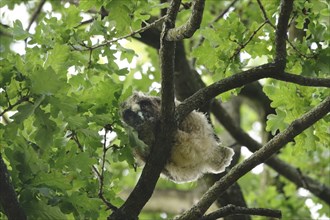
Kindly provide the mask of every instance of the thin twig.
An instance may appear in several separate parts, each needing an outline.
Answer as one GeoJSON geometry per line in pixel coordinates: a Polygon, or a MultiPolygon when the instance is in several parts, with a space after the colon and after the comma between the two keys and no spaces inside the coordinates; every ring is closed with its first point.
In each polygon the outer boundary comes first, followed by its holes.
{"type": "Polygon", "coordinates": [[[235,56],[251,42],[254,37],[262,28],[267,22],[268,21],[264,21],[257,29],[253,31],[253,32],[245,43],[241,44],[239,48],[237,48],[235,53],[231,58],[235,57],[235,56]]]}
{"type": "MultiPolygon", "coordinates": [[[[111,40],[108,40],[100,44],[93,46],[81,45],[86,48],[87,48],[86,50],[77,48],[73,45],[69,45],[75,50],[82,51],[88,51],[92,50],[109,45],[110,45],[121,40],[125,39],[144,32],[149,29],[157,26],[163,22],[167,19],[167,15],[165,15],[157,19],[153,22],[148,24],[149,23],[144,22],[146,25],[143,27],[137,30],[135,30],[130,33],[111,40]]],[[[189,6],[185,6],[181,8],[180,8],[178,12],[185,10],[189,8],[189,6]]],[[[91,19],[87,21],[85,22],[91,22],[96,19],[91,19]]]]}
{"type": "MultiPolygon", "coordinates": [[[[99,190],[98,195],[101,200],[107,205],[107,207],[113,211],[117,210],[117,207],[110,203],[104,196],[103,190],[104,184],[104,175],[106,156],[107,152],[109,148],[106,147],[107,134],[109,130],[105,128],[105,132],[103,142],[103,152],[101,166],[101,172],[96,172],[98,176],[99,182],[99,190]]],[[[98,170],[94,167],[93,165],[94,170],[98,170]]]]}
{"type": "Polygon", "coordinates": [[[74,140],[81,152],[84,152],[84,149],[78,138],[77,133],[75,131],[71,131],[72,133],[70,137],[73,141],[74,140]]]}
{"type": "Polygon", "coordinates": [[[225,9],[211,22],[212,23],[208,25],[211,26],[212,26],[212,24],[217,22],[224,17],[224,15],[228,12],[230,8],[234,6],[238,0],[235,0],[231,2],[226,9],[225,9]]]}
{"type": "Polygon", "coordinates": [[[271,23],[270,19],[268,17],[264,7],[261,2],[260,0],[257,0],[259,7],[263,14],[264,20],[269,24],[275,29],[276,29],[276,26],[275,25],[271,23]]]}
{"type": "MultiPolygon", "coordinates": [[[[107,208],[113,211],[117,210],[117,207],[110,203],[104,196],[103,188],[104,186],[104,173],[106,157],[107,150],[110,149],[106,147],[106,142],[108,130],[106,128],[105,130],[103,148],[102,160],[101,165],[101,172],[99,172],[97,168],[93,164],[92,168],[96,175],[98,179],[99,185],[98,197],[106,204],[107,208]]],[[[74,131],[70,131],[72,132],[71,137],[72,140],[74,140],[78,147],[83,153],[84,150],[82,145],[80,142],[76,132],[74,131]]]]}
{"type": "Polygon", "coordinates": [[[98,179],[99,185],[99,187],[98,196],[107,207],[107,209],[109,209],[113,211],[117,210],[118,208],[112,204],[104,197],[103,190],[103,184],[104,186],[103,182],[104,178],[103,174],[100,174],[104,172],[103,171],[99,172],[95,166],[92,166],[92,168],[96,175],[98,179]]]}
{"type": "MultiPolygon", "coordinates": [[[[95,15],[93,18],[80,22],[81,23],[73,28],[79,28],[79,27],[84,25],[87,24],[91,23],[97,19],[97,18],[95,15]]],[[[101,21],[104,17],[108,16],[109,12],[103,7],[105,6],[102,6],[99,12],[99,13],[101,16],[101,21]]],[[[94,11],[92,11],[92,13],[97,13],[94,11]]]]}
{"type": "Polygon", "coordinates": [[[36,20],[40,13],[42,8],[46,1],[47,0],[41,0],[36,10],[33,14],[30,21],[28,26],[26,30],[28,32],[30,29],[34,21],[36,20]]]}
{"type": "MultiPolygon", "coordinates": [[[[120,40],[128,38],[140,33],[141,33],[151,28],[156,26],[160,23],[161,23],[166,19],[167,15],[164,16],[145,26],[137,30],[133,31],[130,33],[114,39],[110,40],[108,40],[100,44],[94,46],[80,45],[82,46],[86,48],[87,48],[88,51],[92,50],[109,45],[110,45],[114,43],[119,41],[120,40]]],[[[79,51],[83,51],[85,50],[81,50],[79,51]]],[[[76,49],[78,48],[73,48],[76,49]]]]}
{"type": "MultiPolygon", "coordinates": [[[[24,96],[22,97],[17,101],[13,104],[12,105],[9,101],[8,104],[9,106],[0,113],[0,117],[1,117],[7,112],[12,110],[17,106],[23,103],[24,102],[29,102],[29,96],[24,96]]],[[[6,97],[8,100],[7,94],[6,97]]]]}
{"type": "MultiPolygon", "coordinates": [[[[238,42],[234,41],[238,44],[239,44],[239,47],[237,48],[236,49],[232,56],[229,59],[229,61],[233,60],[242,50],[243,49],[251,42],[254,37],[259,31],[260,30],[261,30],[264,25],[268,23],[267,21],[264,21],[257,29],[253,31],[253,32],[249,38],[246,42],[242,44],[238,42]]],[[[224,71],[225,73],[227,69],[230,64],[230,62],[228,62],[228,63],[224,69],[223,73],[224,71]]]]}
{"type": "Polygon", "coordinates": [[[316,57],[317,55],[318,54],[314,54],[310,56],[304,54],[298,50],[299,49],[294,46],[296,45],[293,45],[293,44],[288,38],[287,41],[293,49],[293,50],[297,52],[299,56],[307,59],[311,59],[316,57]]]}
{"type": "Polygon", "coordinates": [[[97,19],[94,17],[93,18],[80,22],[81,23],[73,28],[78,28],[84,25],[91,23],[97,19]]]}

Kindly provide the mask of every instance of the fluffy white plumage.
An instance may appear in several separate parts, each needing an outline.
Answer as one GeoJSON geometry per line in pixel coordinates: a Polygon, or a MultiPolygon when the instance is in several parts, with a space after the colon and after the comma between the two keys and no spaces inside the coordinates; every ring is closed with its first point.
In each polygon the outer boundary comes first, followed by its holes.
{"type": "MultiPolygon", "coordinates": [[[[206,173],[222,173],[230,163],[234,154],[233,150],[227,147],[222,146],[215,138],[212,127],[203,113],[194,111],[189,114],[179,126],[175,136],[174,147],[173,145],[171,155],[162,173],[171,180],[178,183],[187,182],[196,180],[206,173]]],[[[140,92],[136,92],[122,104],[122,116],[125,123],[137,131],[139,137],[148,147],[153,143],[155,136],[155,129],[160,117],[160,97],[148,96],[140,92]]],[[[138,157],[144,161],[149,155],[149,149],[134,148],[138,157]]],[[[180,103],[176,102],[177,106],[180,103]]]]}

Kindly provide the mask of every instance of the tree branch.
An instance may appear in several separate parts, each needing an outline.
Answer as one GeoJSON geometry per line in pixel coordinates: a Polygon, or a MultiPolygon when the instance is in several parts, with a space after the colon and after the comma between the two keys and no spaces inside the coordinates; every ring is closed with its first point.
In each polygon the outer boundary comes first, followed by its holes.
{"type": "Polygon", "coordinates": [[[272,26],[270,27],[274,27],[272,28],[276,29],[275,25],[271,23],[269,18],[268,17],[264,7],[261,2],[260,0],[257,0],[257,2],[261,11],[262,11],[265,22],[266,22],[272,26]]]}
{"type": "Polygon", "coordinates": [[[10,104],[9,100],[8,99],[8,104],[9,106],[1,112],[0,113],[0,117],[1,117],[7,112],[12,110],[17,106],[25,102],[29,102],[29,96],[23,96],[13,104],[10,104]]]}
{"type": "MultiPolygon", "coordinates": [[[[196,91],[204,87],[205,86],[197,74],[193,74],[193,70],[189,69],[189,65],[185,59],[185,55],[183,46],[179,42],[177,46],[176,66],[176,70],[179,74],[176,75],[176,83],[177,95],[180,100],[183,100],[196,91]]],[[[272,78],[294,83],[305,86],[330,87],[330,78],[310,78],[292,74],[286,72],[282,74],[277,73],[272,75],[272,78]]],[[[294,183],[299,187],[304,187],[301,177],[296,168],[278,159],[271,157],[266,163],[279,173],[294,183]]],[[[328,200],[330,191],[327,187],[308,177],[309,176],[302,175],[307,182],[307,189],[324,201],[330,204],[328,200]]],[[[243,145],[248,147],[253,153],[262,146],[247,135],[246,137],[251,139],[254,142],[249,142],[242,135],[233,137],[243,145]],[[254,149],[253,150],[252,146],[260,146],[254,149]]],[[[201,104],[196,104],[192,109],[201,109],[206,100],[202,98],[201,104]]],[[[222,124],[226,127],[228,131],[234,135],[225,123],[221,121],[222,124]]],[[[224,120],[228,118],[222,113],[218,113],[222,116],[220,118],[224,120]]],[[[224,80],[223,86],[230,86],[231,83],[226,83],[224,80]]],[[[260,73],[261,78],[268,77],[264,74],[260,73]]],[[[246,72],[236,74],[236,78],[243,73],[244,75],[246,72]]],[[[249,82],[243,81],[241,87],[249,82]]],[[[180,115],[179,111],[182,106],[178,107],[178,115],[180,115]]],[[[246,79],[244,76],[239,80],[246,79]]],[[[231,89],[225,89],[226,92],[231,89]]],[[[189,106],[188,100],[186,100],[189,106]]],[[[247,80],[251,82],[253,81],[247,80]]]]}
{"type": "Polygon", "coordinates": [[[108,40],[100,44],[98,44],[94,46],[89,46],[83,43],[82,43],[79,45],[87,49],[82,49],[75,46],[76,45],[71,45],[71,46],[74,50],[83,51],[89,51],[102,47],[107,46],[119,41],[120,40],[125,39],[131,37],[135,36],[134,35],[142,33],[148,30],[157,26],[166,20],[167,16],[166,14],[165,16],[161,17],[149,24],[148,24],[141,28],[137,30],[135,30],[130,33],[119,37],[114,39],[108,40]]]}
{"type": "Polygon", "coordinates": [[[280,64],[280,67],[285,68],[287,52],[286,54],[286,48],[287,32],[288,24],[291,12],[293,8],[293,0],[281,0],[280,10],[275,39],[275,45],[276,49],[275,60],[276,63],[280,64]]]}
{"type": "Polygon", "coordinates": [[[177,114],[176,116],[178,121],[181,122],[192,110],[197,109],[205,104],[209,100],[224,92],[228,91],[232,89],[237,88],[260,79],[268,77],[276,73],[278,69],[277,69],[276,65],[272,63],[268,63],[237,74],[231,76],[214,83],[198,91],[188,98],[177,107],[177,114]]]}
{"type": "Polygon", "coordinates": [[[309,127],[317,121],[326,115],[330,110],[330,97],[328,97],[320,104],[309,111],[299,118],[295,120],[281,133],[277,135],[266,144],[260,149],[247,159],[230,170],[227,175],[226,175],[211,187],[203,196],[200,201],[189,210],[184,213],[184,214],[177,218],[181,220],[186,219],[192,220],[200,218],[215,200],[218,196],[241,177],[251,170],[259,164],[264,162],[283,147],[286,144],[292,140],[296,136],[309,127]]]}
{"type": "MultiPolygon", "coordinates": [[[[106,158],[107,151],[111,148],[107,148],[106,145],[107,137],[107,133],[112,129],[107,129],[109,128],[106,126],[104,128],[105,135],[104,133],[103,140],[103,151],[101,165],[101,171],[99,172],[97,168],[93,164],[92,168],[97,176],[98,177],[99,185],[98,197],[106,204],[107,208],[112,210],[113,211],[117,210],[118,208],[108,201],[104,196],[104,191],[103,193],[104,185],[104,174],[106,158]]],[[[111,128],[111,124],[110,127],[111,128]]]]}
{"type": "MultiPolygon", "coordinates": [[[[289,164],[281,160],[277,156],[273,156],[265,162],[268,165],[281,175],[294,183],[298,187],[302,187],[308,190],[316,196],[325,202],[330,205],[330,188],[327,186],[301,173],[298,168],[296,168],[289,164]]],[[[263,146],[252,138],[237,125],[234,122],[230,115],[222,106],[219,102],[214,102],[212,106],[212,111],[215,116],[220,122],[239,144],[246,146],[251,152],[256,152],[263,146]]]]}
{"type": "Polygon", "coordinates": [[[282,216],[281,211],[277,210],[268,209],[262,208],[251,208],[241,207],[230,204],[218,210],[207,215],[202,217],[200,220],[212,220],[231,215],[239,215],[237,214],[252,215],[263,216],[267,217],[276,218],[280,219],[282,216]]]}
{"type": "Polygon", "coordinates": [[[37,9],[36,10],[33,14],[26,30],[29,31],[34,21],[36,20],[40,13],[42,8],[46,1],[47,0],[41,0],[39,4],[37,9]]]}
{"type": "Polygon", "coordinates": [[[214,23],[215,23],[224,17],[224,15],[228,12],[230,8],[234,6],[238,0],[233,0],[227,7],[227,8],[222,11],[211,23],[209,26],[210,26],[214,23]]]}
{"type": "Polygon", "coordinates": [[[283,73],[279,73],[271,76],[271,78],[277,79],[282,81],[289,82],[304,86],[324,87],[330,88],[330,78],[320,78],[306,77],[298,75],[285,72],[283,73]]]}
{"type": "Polygon", "coordinates": [[[156,143],[153,144],[150,155],[147,160],[144,168],[136,186],[123,205],[108,218],[111,219],[136,219],[142,209],[151,196],[161,172],[164,167],[166,162],[169,157],[174,137],[174,133],[176,130],[176,124],[174,116],[175,111],[174,96],[174,62],[175,42],[166,41],[165,37],[169,29],[174,28],[175,20],[182,0],[172,0],[171,4],[167,12],[167,18],[164,23],[160,41],[161,39],[160,57],[162,81],[161,102],[161,116],[159,132],[156,133],[156,143]]]}
{"type": "MultiPolygon", "coordinates": [[[[103,202],[107,207],[107,209],[109,209],[113,211],[117,210],[118,208],[115,206],[104,197],[104,190],[103,192],[104,186],[104,172],[105,168],[106,154],[109,149],[109,148],[106,147],[106,141],[107,137],[106,137],[109,130],[107,126],[105,126],[104,129],[105,129],[105,133],[103,137],[103,151],[101,165],[101,172],[97,169],[96,165],[92,165],[92,169],[97,177],[99,182],[99,185],[98,196],[103,202]]],[[[70,139],[74,141],[81,152],[84,152],[84,147],[79,140],[77,133],[73,130],[71,130],[71,134],[69,135],[70,139]]]]}
{"type": "Polygon", "coordinates": [[[176,117],[180,123],[192,110],[197,109],[205,104],[209,100],[224,92],[234,89],[263,78],[272,78],[283,81],[288,82],[295,83],[300,85],[307,86],[330,87],[330,79],[328,78],[321,79],[305,77],[287,73],[281,73],[281,67],[278,67],[278,65],[273,63],[268,63],[237,74],[231,76],[214,83],[209,86],[204,88],[200,90],[180,104],[177,108],[177,113],[176,117]]]}
{"type": "MultiPolygon", "coordinates": [[[[234,59],[241,51],[243,49],[249,44],[257,33],[263,28],[266,23],[267,23],[269,22],[265,21],[260,25],[259,26],[256,30],[255,29],[249,38],[246,42],[242,43],[236,41],[239,45],[238,49],[237,47],[234,53],[229,59],[230,60],[234,59]]],[[[227,69],[226,67],[225,69],[227,69]]],[[[229,66],[229,63],[228,64],[229,66]]]]}
{"type": "Polygon", "coordinates": [[[17,220],[15,219],[23,220],[27,219],[27,217],[24,211],[20,205],[17,199],[17,197],[14,188],[11,183],[10,178],[6,165],[3,160],[1,153],[0,154],[0,206],[2,207],[5,214],[8,218],[10,220],[17,220]]]}
{"type": "Polygon", "coordinates": [[[171,41],[179,41],[185,38],[189,38],[195,33],[197,29],[199,29],[202,19],[204,8],[205,0],[196,0],[193,2],[193,6],[191,15],[186,23],[181,26],[177,28],[170,29],[167,33],[166,36],[166,40],[171,41]]]}

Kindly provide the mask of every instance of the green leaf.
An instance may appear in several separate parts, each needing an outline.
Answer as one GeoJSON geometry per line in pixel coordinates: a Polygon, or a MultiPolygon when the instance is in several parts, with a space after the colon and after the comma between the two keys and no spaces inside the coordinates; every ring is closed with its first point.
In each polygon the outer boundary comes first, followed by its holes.
{"type": "Polygon", "coordinates": [[[18,112],[14,115],[11,118],[18,124],[22,122],[34,113],[34,112],[39,106],[42,102],[44,100],[44,96],[41,96],[36,100],[34,104],[29,103],[31,102],[26,102],[20,105],[17,109],[18,112]]]}
{"type": "Polygon", "coordinates": [[[78,212],[80,216],[80,217],[76,219],[84,219],[83,216],[83,215],[89,211],[94,211],[98,210],[99,206],[100,206],[101,200],[97,199],[90,198],[85,194],[79,194],[75,192],[70,196],[70,197],[66,199],[66,202],[68,202],[72,204],[76,209],[78,212]]]}
{"type": "Polygon", "coordinates": [[[300,147],[305,150],[311,151],[315,151],[317,146],[316,147],[316,142],[317,144],[319,140],[318,139],[313,133],[314,132],[313,128],[307,128],[302,134],[298,135],[295,139],[296,145],[300,147]]]}
{"type": "Polygon", "coordinates": [[[268,119],[267,124],[266,130],[271,132],[274,136],[276,134],[277,130],[283,131],[287,126],[287,123],[284,122],[286,117],[286,113],[283,111],[279,109],[276,109],[276,115],[272,114],[268,115],[267,118],[268,119]]]}
{"type": "Polygon", "coordinates": [[[117,33],[118,35],[122,35],[131,32],[130,27],[131,27],[132,15],[128,5],[130,1],[126,0],[114,0],[116,1],[111,1],[106,5],[106,9],[111,10],[111,12],[107,18],[110,21],[115,21],[116,23],[115,28],[116,26],[117,33]],[[117,19],[120,17],[122,19],[117,19]]]}
{"type": "Polygon", "coordinates": [[[69,128],[73,130],[80,129],[88,127],[87,123],[87,119],[83,116],[78,115],[75,115],[68,117],[67,120],[69,127],[69,128]]]}
{"type": "Polygon", "coordinates": [[[215,48],[210,45],[209,43],[205,42],[203,46],[196,48],[192,53],[193,56],[197,58],[197,60],[198,64],[202,64],[206,66],[210,71],[214,71],[216,68],[216,63],[218,62],[217,55],[215,48]]]}
{"type": "Polygon", "coordinates": [[[83,153],[76,154],[72,160],[68,161],[67,165],[70,166],[71,169],[75,170],[79,170],[79,172],[84,172],[84,173],[89,175],[91,170],[92,165],[97,163],[96,158],[92,158],[87,152],[81,152],[83,153]]]}
{"type": "Polygon", "coordinates": [[[0,60],[0,88],[4,88],[7,84],[9,84],[13,75],[14,75],[12,70],[12,66],[10,62],[6,59],[2,59],[4,60],[0,60]]]}
{"type": "Polygon", "coordinates": [[[32,185],[37,186],[46,186],[51,188],[55,188],[63,190],[67,190],[71,188],[70,180],[68,177],[61,173],[57,171],[54,170],[48,173],[38,173],[38,174],[32,182],[32,185]]]}
{"type": "Polygon", "coordinates": [[[142,153],[140,154],[147,155],[150,153],[150,147],[148,146],[142,141],[138,138],[138,134],[137,133],[134,129],[129,126],[125,126],[125,129],[129,138],[129,143],[132,148],[137,148],[137,152],[138,151],[142,153]]]}
{"type": "Polygon", "coordinates": [[[46,69],[42,68],[43,67],[38,66],[31,75],[31,78],[30,76],[32,86],[31,87],[31,91],[36,94],[49,95],[51,95],[59,92],[65,81],[61,81],[54,71],[50,66],[46,69]]]}
{"type": "Polygon", "coordinates": [[[36,109],[35,114],[36,119],[33,125],[38,128],[35,135],[35,140],[38,145],[43,148],[50,147],[53,143],[53,137],[58,128],[57,129],[57,124],[52,120],[50,120],[50,113],[46,113],[42,110],[40,109],[36,109]]]}
{"type": "Polygon", "coordinates": [[[76,114],[77,112],[77,102],[79,101],[74,98],[66,95],[63,96],[55,97],[53,96],[49,98],[49,101],[51,105],[51,113],[53,117],[57,117],[59,112],[63,112],[62,113],[65,117],[69,117],[76,114]]]}
{"type": "Polygon", "coordinates": [[[60,76],[63,77],[63,76],[66,77],[68,66],[68,59],[70,54],[70,50],[68,46],[56,44],[52,50],[50,51],[45,64],[45,68],[50,67],[60,76]]]}
{"type": "Polygon", "coordinates": [[[30,36],[28,32],[24,30],[22,24],[20,20],[15,20],[14,23],[14,25],[12,29],[12,34],[15,40],[24,40],[28,37],[30,36]]]}
{"type": "Polygon", "coordinates": [[[92,0],[94,1],[83,1],[79,2],[79,8],[83,10],[83,11],[87,11],[91,9],[97,8],[98,10],[102,5],[102,1],[96,0],[92,0]]]}
{"type": "MultiPolygon", "coordinates": [[[[63,20],[65,20],[65,25],[69,28],[73,28],[77,26],[82,20],[82,17],[80,16],[81,10],[76,6],[72,4],[70,7],[68,7],[64,14],[63,20]]],[[[90,3],[95,3],[95,1],[83,1],[79,2],[79,8],[80,6],[80,5],[85,4],[89,2],[90,3]]]]}
{"type": "Polygon", "coordinates": [[[329,17],[330,16],[330,12],[329,8],[325,8],[321,10],[320,13],[321,15],[329,17]]]}
{"type": "Polygon", "coordinates": [[[59,207],[51,206],[42,201],[33,200],[26,204],[25,205],[25,210],[27,210],[27,214],[31,219],[54,220],[63,220],[67,219],[66,215],[63,213],[61,211],[59,207]]]}

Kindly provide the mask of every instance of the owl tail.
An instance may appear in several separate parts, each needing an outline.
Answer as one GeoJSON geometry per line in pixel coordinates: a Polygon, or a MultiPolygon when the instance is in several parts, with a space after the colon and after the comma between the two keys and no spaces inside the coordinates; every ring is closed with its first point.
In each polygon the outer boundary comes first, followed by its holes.
{"type": "Polygon", "coordinates": [[[214,151],[212,155],[212,158],[210,158],[209,163],[209,168],[208,172],[213,173],[220,173],[226,170],[225,169],[225,168],[230,165],[232,158],[234,154],[234,151],[230,148],[222,146],[217,146],[214,151]]]}

